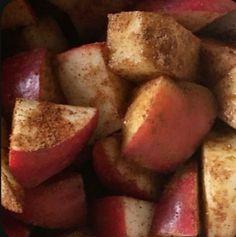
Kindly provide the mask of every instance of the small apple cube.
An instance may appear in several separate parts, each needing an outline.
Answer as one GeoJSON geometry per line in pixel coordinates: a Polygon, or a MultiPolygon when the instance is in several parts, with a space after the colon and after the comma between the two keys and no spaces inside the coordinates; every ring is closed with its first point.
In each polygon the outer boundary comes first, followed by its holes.
{"type": "Polygon", "coordinates": [[[38,185],[62,170],[71,164],[88,140],[96,127],[98,114],[96,109],[87,107],[74,106],[54,104],[47,102],[40,102],[23,99],[17,99],[13,116],[12,130],[10,146],[9,165],[11,171],[16,178],[18,182],[27,188],[30,188],[38,185]]]}
{"type": "Polygon", "coordinates": [[[120,196],[113,196],[111,197],[106,197],[102,199],[96,201],[94,209],[94,219],[95,233],[97,237],[139,237],[148,236],[153,216],[154,204],[149,202],[131,198],[120,196]]]}
{"type": "Polygon", "coordinates": [[[192,81],[196,79],[196,75],[199,57],[200,40],[178,23],[171,17],[156,13],[148,12],[135,11],[133,12],[124,12],[116,14],[108,14],[109,19],[107,37],[107,42],[109,50],[109,65],[113,71],[125,78],[128,78],[134,80],[143,80],[158,77],[156,76],[167,75],[183,80],[192,81]]]}
{"type": "Polygon", "coordinates": [[[11,213],[9,213],[3,210],[1,210],[1,226],[5,233],[9,237],[29,237],[31,233],[31,228],[25,224],[21,222],[13,217],[12,217],[11,213]]]}
{"type": "Polygon", "coordinates": [[[163,76],[143,84],[137,92],[136,96],[126,112],[123,129],[123,141],[122,154],[142,166],[163,173],[173,171],[181,163],[185,161],[193,155],[202,140],[209,131],[213,124],[216,116],[216,103],[212,93],[206,88],[200,85],[189,82],[174,82],[169,78],[163,76]]]}
{"type": "Polygon", "coordinates": [[[230,70],[228,74],[216,84],[216,85],[213,89],[213,91],[217,99],[219,107],[219,116],[222,120],[235,129],[236,129],[236,78],[236,65],[234,68],[230,70]]]}
{"type": "Polygon", "coordinates": [[[2,29],[13,28],[19,27],[26,26],[33,24],[36,22],[36,18],[34,13],[31,7],[26,0],[12,0],[5,6],[2,12],[1,19],[1,27],[2,29]]]}
{"type": "Polygon", "coordinates": [[[49,101],[57,103],[62,101],[63,99],[59,86],[54,77],[52,66],[51,55],[44,49],[36,49],[34,50],[20,53],[14,56],[8,58],[3,62],[2,73],[2,78],[4,86],[2,89],[2,101],[4,113],[10,116],[12,114],[16,99],[16,98],[21,97],[29,99],[42,100],[49,101]]]}
{"type": "Polygon", "coordinates": [[[210,39],[203,39],[201,43],[201,55],[200,59],[201,63],[201,67],[203,79],[202,83],[206,85],[211,88],[213,87],[234,67],[236,66],[236,49],[224,43],[220,42],[210,39]]]}
{"type": "Polygon", "coordinates": [[[155,237],[165,237],[180,236],[197,237],[199,233],[199,221],[198,198],[198,179],[197,164],[195,161],[187,164],[175,174],[166,188],[160,199],[157,203],[151,229],[150,236],[155,237]]]}
{"type": "Polygon", "coordinates": [[[227,127],[226,129],[219,129],[212,132],[205,141],[202,150],[202,163],[203,169],[202,176],[202,180],[205,209],[204,213],[205,227],[205,232],[208,237],[222,236],[227,237],[234,237],[236,233],[236,161],[236,131],[227,127]]]}
{"type": "Polygon", "coordinates": [[[121,128],[126,95],[126,82],[111,72],[107,65],[107,49],[105,43],[95,43],[72,49],[63,53],[58,55],[57,59],[58,63],[58,76],[62,89],[69,104],[74,105],[98,107],[99,113],[98,127],[95,133],[95,138],[106,136],[120,129],[121,128]]]}
{"type": "Polygon", "coordinates": [[[63,173],[56,177],[54,177],[50,180],[49,180],[35,188],[25,190],[25,194],[24,203],[23,213],[16,215],[18,219],[22,220],[26,223],[50,229],[59,228],[61,229],[75,227],[79,225],[83,225],[85,223],[86,215],[86,203],[82,177],[77,173],[63,173]]]}
{"type": "Polygon", "coordinates": [[[1,148],[1,205],[6,209],[13,212],[20,213],[23,211],[24,190],[23,189],[20,184],[16,181],[14,177],[10,171],[8,165],[8,152],[5,148],[1,148]]]}
{"type": "Polygon", "coordinates": [[[150,11],[163,12],[172,16],[181,24],[188,29],[192,31],[197,31],[199,30],[217,18],[223,15],[232,10],[236,9],[236,4],[231,0],[173,0],[149,0],[145,1],[141,1],[139,5],[136,8],[140,10],[150,11]]]}
{"type": "Polygon", "coordinates": [[[19,36],[20,47],[24,50],[28,50],[36,48],[45,48],[53,52],[54,53],[59,53],[67,49],[68,47],[68,43],[62,31],[57,23],[53,18],[48,17],[46,18],[39,19],[39,20],[36,24],[25,27],[22,31],[22,32],[19,36]]]}
{"type": "Polygon", "coordinates": [[[121,156],[121,141],[120,137],[114,135],[103,139],[97,142],[94,147],[93,154],[93,162],[94,168],[97,174],[104,186],[105,186],[110,190],[117,194],[126,195],[137,198],[148,200],[156,200],[159,196],[161,189],[161,180],[155,172],[139,167],[134,164],[129,162],[126,158],[121,156]]]}

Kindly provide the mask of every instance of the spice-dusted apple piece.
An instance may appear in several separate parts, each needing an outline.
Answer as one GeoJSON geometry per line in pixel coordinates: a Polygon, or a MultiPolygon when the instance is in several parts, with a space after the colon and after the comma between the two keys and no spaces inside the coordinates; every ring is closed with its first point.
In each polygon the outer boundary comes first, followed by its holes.
{"type": "Polygon", "coordinates": [[[208,132],[213,124],[216,114],[216,107],[215,100],[211,92],[206,87],[189,82],[181,82],[177,83],[166,77],[160,77],[146,83],[137,91],[136,96],[127,111],[124,122],[123,133],[123,145],[122,152],[126,157],[135,161],[142,166],[148,168],[161,172],[169,172],[174,170],[178,165],[192,156],[204,137],[208,132]]]}
{"type": "Polygon", "coordinates": [[[16,98],[21,97],[29,99],[50,101],[57,103],[63,101],[62,95],[58,84],[54,77],[52,70],[52,65],[49,52],[44,49],[36,49],[34,50],[20,53],[12,57],[10,57],[3,62],[2,73],[2,78],[4,86],[2,89],[2,99],[3,109],[5,113],[10,116],[12,113],[15,103],[16,98]]]}
{"type": "Polygon", "coordinates": [[[28,226],[20,221],[16,219],[9,213],[3,210],[1,210],[1,226],[5,233],[9,237],[29,237],[31,233],[31,227],[28,226]]]}
{"type": "Polygon", "coordinates": [[[223,15],[232,10],[236,9],[236,3],[231,0],[172,0],[149,0],[144,2],[144,1],[139,4],[136,8],[140,10],[150,11],[154,11],[166,13],[172,16],[181,24],[188,29],[192,31],[197,31],[199,30],[217,18],[223,15]]]}
{"type": "Polygon", "coordinates": [[[212,88],[234,67],[236,67],[236,49],[225,43],[210,39],[202,39],[201,44],[201,58],[200,56],[202,75],[203,73],[203,79],[202,83],[206,85],[211,88],[212,88]]]}
{"type": "Polygon", "coordinates": [[[199,221],[198,198],[198,181],[197,164],[194,160],[184,165],[181,169],[177,171],[170,181],[160,199],[157,203],[151,229],[150,236],[155,237],[187,236],[192,237],[197,237],[199,233],[199,221]]]}
{"type": "Polygon", "coordinates": [[[148,236],[152,220],[154,208],[154,204],[150,202],[140,200],[126,197],[122,196],[113,196],[111,197],[106,197],[102,199],[97,200],[95,204],[94,211],[94,217],[95,233],[97,237],[134,237],[139,237],[148,236]]]}
{"type": "Polygon", "coordinates": [[[202,157],[203,172],[202,173],[202,181],[204,197],[205,211],[204,210],[205,218],[205,226],[206,236],[211,237],[219,236],[230,237],[234,237],[236,233],[236,167],[236,131],[228,128],[224,130],[216,130],[211,133],[206,140],[203,146],[202,157]]]}
{"type": "Polygon", "coordinates": [[[217,99],[219,107],[219,116],[222,120],[235,129],[236,129],[236,65],[234,68],[229,71],[229,73],[214,86],[213,91],[217,99]]]}
{"type": "Polygon", "coordinates": [[[162,15],[157,13],[135,11],[133,12],[124,12],[116,14],[109,14],[108,30],[107,35],[107,42],[109,50],[109,66],[117,73],[126,78],[126,77],[133,80],[143,80],[153,78],[162,75],[168,75],[179,79],[192,81],[196,79],[196,73],[198,64],[200,43],[199,39],[174,20],[172,17],[162,15]]]}
{"type": "Polygon", "coordinates": [[[36,18],[34,13],[31,7],[26,0],[12,0],[5,6],[2,12],[1,19],[1,28],[3,29],[10,28],[14,28],[18,27],[27,26],[35,23],[36,22],[36,18]]]}
{"type": "Polygon", "coordinates": [[[58,63],[58,77],[63,91],[69,104],[84,106],[92,106],[98,108],[99,112],[99,120],[97,129],[95,133],[95,138],[106,136],[120,129],[122,123],[123,113],[125,108],[126,90],[126,82],[111,72],[107,65],[107,49],[105,43],[95,43],[72,49],[63,53],[58,55],[57,59],[58,63]]]}
{"type": "Polygon", "coordinates": [[[19,183],[28,188],[36,186],[55,174],[59,172],[72,163],[85,144],[92,134],[96,126],[98,114],[96,109],[87,107],[74,106],[53,104],[48,102],[40,102],[23,99],[17,99],[14,111],[10,147],[9,167],[11,171],[19,183]]]}
{"type": "Polygon", "coordinates": [[[42,184],[37,187],[31,189],[27,189],[25,192],[24,206],[23,213],[15,215],[20,219],[25,222],[30,224],[47,228],[61,228],[59,229],[74,227],[78,225],[82,225],[85,223],[86,215],[86,203],[82,177],[77,173],[61,173],[58,177],[54,177],[42,184]]]}
{"type": "Polygon", "coordinates": [[[121,142],[120,137],[114,135],[103,139],[97,142],[94,147],[93,154],[93,162],[94,168],[97,174],[104,186],[105,186],[110,190],[117,194],[126,195],[137,198],[148,200],[156,200],[159,196],[161,189],[161,179],[155,172],[139,167],[134,164],[129,162],[126,158],[121,156],[121,142]]]}
{"type": "Polygon", "coordinates": [[[1,204],[4,208],[13,212],[19,213],[22,212],[23,208],[23,200],[24,192],[22,187],[20,186],[11,173],[8,166],[8,151],[9,141],[8,143],[9,136],[5,121],[1,118],[1,204]]]}
{"type": "Polygon", "coordinates": [[[68,43],[62,31],[57,23],[53,18],[47,17],[48,18],[43,18],[38,20],[37,23],[26,27],[23,29],[19,36],[19,44],[21,49],[26,50],[37,48],[45,48],[53,52],[54,53],[59,53],[67,49],[68,47],[68,43]]]}

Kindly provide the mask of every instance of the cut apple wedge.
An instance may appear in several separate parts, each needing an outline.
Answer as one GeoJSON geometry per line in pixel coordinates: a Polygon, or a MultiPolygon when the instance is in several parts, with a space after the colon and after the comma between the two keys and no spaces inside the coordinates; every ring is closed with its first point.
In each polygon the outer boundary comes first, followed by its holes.
{"type": "Polygon", "coordinates": [[[31,227],[30,227],[18,220],[11,216],[12,215],[4,210],[1,210],[1,226],[5,233],[9,237],[29,237],[31,233],[31,227]]]}
{"type": "Polygon", "coordinates": [[[236,233],[236,131],[229,128],[214,130],[207,138],[203,146],[202,156],[203,174],[202,181],[204,197],[205,211],[205,229],[207,237],[223,236],[226,237],[234,237],[236,233]]]}
{"type": "Polygon", "coordinates": [[[8,163],[8,152],[5,148],[1,148],[1,204],[4,208],[13,212],[20,213],[23,211],[23,205],[24,191],[20,184],[16,181],[14,177],[11,173],[8,166],[7,161],[8,163]]]}
{"type": "Polygon", "coordinates": [[[168,172],[172,171],[182,162],[190,158],[212,126],[216,115],[216,107],[215,100],[211,92],[205,87],[189,82],[183,82],[177,83],[166,77],[160,77],[146,83],[137,91],[136,96],[128,109],[125,117],[123,131],[123,145],[122,152],[126,157],[135,161],[141,166],[161,172],[168,172]]]}
{"type": "Polygon", "coordinates": [[[155,237],[163,237],[180,236],[197,237],[199,233],[199,221],[198,198],[198,179],[197,164],[195,161],[191,161],[178,171],[176,173],[170,182],[167,186],[159,201],[156,205],[155,212],[153,220],[151,229],[150,236],[155,237]]]}
{"type": "Polygon", "coordinates": [[[236,9],[236,4],[231,0],[172,0],[149,0],[144,2],[140,2],[140,3],[136,8],[140,10],[151,11],[163,12],[168,14],[172,16],[181,24],[188,29],[192,31],[197,31],[199,30],[217,18],[223,15],[232,10],[236,9]]]}
{"type": "Polygon", "coordinates": [[[126,158],[121,156],[121,141],[119,136],[114,135],[103,139],[97,142],[94,147],[93,154],[93,162],[94,168],[103,185],[116,194],[127,195],[132,197],[137,198],[148,200],[155,200],[158,198],[161,191],[161,179],[155,172],[139,167],[134,164],[129,162],[126,158]]]}
{"type": "Polygon", "coordinates": [[[57,103],[63,101],[63,99],[59,86],[56,81],[52,72],[51,57],[49,53],[44,49],[36,49],[34,50],[21,53],[16,55],[5,60],[3,64],[2,71],[2,77],[4,85],[4,88],[2,88],[2,100],[4,112],[8,115],[11,115],[14,107],[16,98],[21,97],[29,99],[42,100],[49,101],[57,103]]]}
{"type": "Polygon", "coordinates": [[[62,229],[66,228],[75,227],[78,225],[84,225],[86,218],[86,204],[85,195],[83,187],[83,181],[79,173],[64,173],[49,180],[35,188],[26,190],[25,193],[24,206],[23,213],[15,215],[17,218],[27,223],[38,226],[48,228],[58,228],[62,229]]]}
{"type": "Polygon", "coordinates": [[[148,236],[149,231],[153,215],[154,204],[149,202],[126,197],[118,196],[114,196],[112,197],[107,197],[96,201],[94,209],[94,215],[95,233],[97,237],[139,237],[148,236]]]}
{"type": "Polygon", "coordinates": [[[13,28],[25,26],[33,24],[36,22],[36,18],[34,13],[31,7],[26,0],[13,0],[7,4],[2,12],[1,19],[1,28],[4,29],[9,28],[13,28]]]}
{"type": "Polygon", "coordinates": [[[97,110],[93,108],[85,107],[52,104],[48,102],[40,102],[23,99],[17,99],[14,111],[10,147],[10,152],[9,165],[11,171],[19,183],[28,188],[36,186],[55,174],[59,172],[72,163],[85,144],[92,134],[96,127],[98,115],[97,110]]]}
{"type": "Polygon", "coordinates": [[[207,86],[211,88],[212,88],[225,76],[226,76],[233,67],[236,67],[236,49],[233,47],[225,43],[210,39],[202,39],[201,44],[201,52],[200,56],[201,64],[201,68],[203,76],[203,80],[202,83],[207,86]]]}
{"type": "Polygon", "coordinates": [[[73,105],[90,106],[98,108],[99,112],[99,117],[98,126],[95,135],[96,139],[110,134],[120,129],[122,125],[123,112],[125,108],[126,90],[126,82],[111,72],[107,64],[107,49],[105,43],[94,43],[70,50],[58,55],[57,59],[58,63],[58,77],[63,91],[68,102],[73,105]]]}
{"type": "Polygon", "coordinates": [[[219,116],[222,120],[235,129],[236,129],[236,66],[230,70],[228,74],[224,77],[214,86],[213,91],[217,99],[219,106],[219,116]]]}
{"type": "Polygon", "coordinates": [[[28,50],[36,48],[45,48],[53,52],[54,53],[59,53],[67,49],[68,47],[68,43],[66,38],[65,37],[63,32],[56,21],[52,18],[48,17],[47,18],[43,18],[38,20],[36,24],[25,27],[22,31],[19,36],[19,44],[21,49],[24,50],[28,50]]]}

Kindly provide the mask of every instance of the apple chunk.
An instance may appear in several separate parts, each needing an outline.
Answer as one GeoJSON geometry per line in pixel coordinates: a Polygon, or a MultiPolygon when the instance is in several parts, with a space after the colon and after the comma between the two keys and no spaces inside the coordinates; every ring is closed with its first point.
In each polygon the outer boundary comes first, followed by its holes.
{"type": "Polygon", "coordinates": [[[197,67],[198,67],[200,43],[199,39],[169,16],[152,12],[133,11],[131,12],[123,12],[115,14],[108,14],[108,20],[107,43],[109,50],[109,65],[111,69],[119,75],[128,79],[138,81],[150,79],[163,75],[167,75],[182,80],[194,81],[196,78],[197,67]]]}
{"type": "Polygon", "coordinates": [[[205,225],[206,235],[209,237],[221,236],[228,237],[234,237],[236,233],[236,161],[236,131],[229,128],[218,129],[209,134],[203,146],[202,153],[202,162],[203,168],[202,177],[202,181],[205,206],[205,225]]]}
{"type": "Polygon", "coordinates": [[[2,71],[2,78],[4,86],[2,89],[2,95],[3,107],[4,111],[7,115],[11,115],[14,107],[16,98],[18,97],[22,97],[30,99],[51,101],[52,102],[58,102],[62,101],[62,97],[59,86],[56,81],[53,74],[51,62],[50,58],[50,54],[44,49],[36,49],[34,50],[20,53],[16,55],[5,60],[3,64],[2,71]]]}
{"type": "Polygon", "coordinates": [[[99,117],[98,126],[95,134],[95,138],[106,136],[120,129],[121,128],[126,94],[126,82],[111,72],[107,64],[107,49],[105,43],[97,43],[93,44],[90,44],[70,50],[58,55],[57,59],[58,63],[58,77],[63,91],[68,102],[73,105],[90,106],[98,108],[99,112],[99,117]]]}
{"type": "Polygon", "coordinates": [[[95,233],[97,237],[134,237],[139,237],[148,236],[149,231],[153,215],[154,204],[149,202],[126,197],[118,196],[111,197],[107,197],[96,201],[94,209],[94,215],[95,233]]]}
{"type": "Polygon", "coordinates": [[[1,19],[1,27],[2,29],[19,27],[24,26],[30,25],[35,23],[36,22],[36,18],[32,9],[30,5],[24,0],[13,0],[7,4],[2,12],[1,19]]]}
{"type": "Polygon", "coordinates": [[[40,185],[39,186],[25,191],[25,195],[23,213],[15,215],[20,219],[25,222],[30,224],[47,228],[68,228],[73,227],[84,224],[86,216],[86,206],[85,195],[83,187],[83,181],[80,174],[74,173],[63,173],[58,176],[51,179],[40,185]]]}
{"type": "Polygon", "coordinates": [[[10,154],[9,163],[10,169],[19,183],[28,188],[36,186],[50,177],[59,172],[72,163],[76,156],[81,150],[91,135],[96,126],[98,114],[95,108],[53,104],[48,102],[40,102],[23,99],[17,99],[14,111],[10,148],[10,154]]]}
{"type": "Polygon", "coordinates": [[[230,72],[218,82],[213,89],[213,91],[217,99],[219,106],[219,116],[222,120],[235,129],[236,129],[236,65],[232,70],[228,71],[230,72]]]}
{"type": "Polygon", "coordinates": [[[236,9],[236,4],[231,0],[172,0],[149,0],[144,2],[140,2],[140,3],[136,8],[140,10],[151,11],[163,12],[168,14],[172,16],[181,24],[188,29],[192,31],[197,31],[199,30],[217,18],[223,15],[232,10],[236,9]]]}
{"type": "Polygon", "coordinates": [[[213,124],[216,114],[216,109],[215,100],[211,92],[205,87],[189,82],[183,82],[177,83],[166,77],[161,77],[152,80],[141,86],[134,99],[127,111],[124,122],[123,133],[123,144],[122,153],[128,158],[132,159],[142,166],[148,168],[161,172],[168,172],[172,171],[182,162],[190,158],[197,148],[204,137],[208,132],[213,124]]]}
{"type": "Polygon", "coordinates": [[[182,169],[178,170],[170,182],[167,186],[161,198],[156,205],[155,212],[152,224],[151,232],[150,236],[155,237],[188,236],[194,237],[198,236],[199,230],[199,222],[198,199],[198,182],[197,163],[194,161],[185,165],[182,169]]]}
{"type": "Polygon", "coordinates": [[[137,198],[149,200],[156,200],[159,196],[161,188],[161,180],[155,172],[139,167],[134,164],[130,163],[126,158],[121,156],[121,144],[120,137],[112,135],[114,136],[107,137],[101,140],[96,143],[93,150],[93,162],[94,168],[97,174],[104,186],[105,186],[110,190],[117,194],[128,195],[137,198]]]}

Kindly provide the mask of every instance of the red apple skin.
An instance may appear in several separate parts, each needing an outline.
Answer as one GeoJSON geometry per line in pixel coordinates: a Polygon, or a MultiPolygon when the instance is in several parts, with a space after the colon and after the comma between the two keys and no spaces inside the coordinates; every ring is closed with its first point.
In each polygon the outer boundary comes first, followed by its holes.
{"type": "Polygon", "coordinates": [[[84,128],[77,132],[73,137],[50,149],[28,152],[30,151],[20,151],[10,150],[10,155],[9,166],[11,171],[18,181],[23,187],[28,188],[34,187],[38,185],[49,178],[54,174],[58,173],[70,164],[71,164],[78,154],[82,149],[91,135],[96,126],[98,117],[98,112],[94,116],[84,128]]]}
{"type": "Polygon", "coordinates": [[[1,223],[2,221],[2,227],[4,231],[7,235],[9,237],[29,237],[31,232],[29,227],[24,223],[16,219],[6,212],[1,210],[2,212],[2,217],[1,223]]]}
{"type": "Polygon", "coordinates": [[[83,181],[81,175],[72,171],[71,173],[62,173],[56,176],[42,184],[37,187],[31,189],[27,189],[25,194],[24,207],[23,213],[15,215],[16,217],[26,223],[42,227],[51,229],[58,228],[62,229],[67,228],[74,227],[78,225],[83,225],[85,222],[87,213],[85,193],[83,187],[83,181]]]}
{"type": "Polygon", "coordinates": [[[121,157],[121,153],[113,154],[116,158],[109,157],[111,154],[106,150],[106,146],[110,146],[114,153],[117,152],[113,144],[114,142],[119,143],[119,138],[116,136],[112,136],[101,140],[96,143],[93,150],[93,165],[96,172],[103,185],[115,194],[121,194],[130,196],[136,198],[153,201],[159,197],[160,189],[161,189],[160,178],[151,171],[138,167],[134,164],[126,162],[124,158],[121,157]],[[141,176],[147,184],[145,187],[139,187],[138,182],[141,181],[133,176],[141,176]],[[123,159],[122,163],[125,167],[125,171],[126,172],[122,173],[117,166],[119,159],[123,159]],[[147,185],[152,188],[146,188],[147,185]],[[116,141],[110,141],[114,139],[116,141]]]}
{"type": "Polygon", "coordinates": [[[119,237],[126,236],[126,232],[125,219],[124,215],[122,197],[107,197],[96,201],[93,211],[94,209],[95,221],[95,232],[98,237],[119,237]],[[111,221],[111,216],[112,218],[113,221],[111,221]]]}
{"type": "Polygon", "coordinates": [[[236,3],[231,0],[196,0],[198,1],[192,0],[148,0],[139,4],[136,8],[140,10],[151,11],[159,11],[164,12],[173,16],[178,22],[182,24],[188,29],[192,31],[197,31],[217,18],[223,15],[232,10],[236,9],[236,3]]]}
{"type": "Polygon", "coordinates": [[[177,83],[166,77],[159,77],[143,85],[137,93],[136,97],[126,113],[123,131],[123,145],[122,152],[124,156],[135,161],[141,166],[155,170],[161,173],[167,173],[175,170],[177,166],[191,157],[212,126],[216,117],[216,102],[212,93],[205,87],[189,82],[181,82],[177,83]],[[136,132],[129,131],[131,124],[136,123],[137,114],[142,117],[145,117],[136,132]],[[135,106],[141,102],[145,102],[148,97],[151,102],[144,111],[142,107],[135,106]],[[150,90],[155,86],[155,90],[150,90]],[[144,91],[152,91],[149,93],[144,91]]]}
{"type": "Polygon", "coordinates": [[[47,84],[49,80],[51,85],[55,83],[50,71],[49,73],[47,68],[51,66],[47,58],[48,54],[46,50],[41,48],[30,51],[20,53],[12,57],[6,59],[3,64],[2,72],[2,76],[4,87],[2,90],[2,100],[3,110],[6,115],[11,114],[13,110],[16,98],[25,98],[39,100],[48,100],[52,102],[59,102],[64,100],[60,96],[60,92],[54,90],[46,91],[45,83],[47,84]]]}
{"type": "Polygon", "coordinates": [[[183,169],[176,173],[172,180],[171,180],[158,203],[157,203],[153,220],[152,225],[151,232],[150,236],[154,237],[169,236],[189,236],[194,237],[198,236],[199,231],[198,200],[198,179],[197,164],[194,160],[184,166],[183,169]]]}

